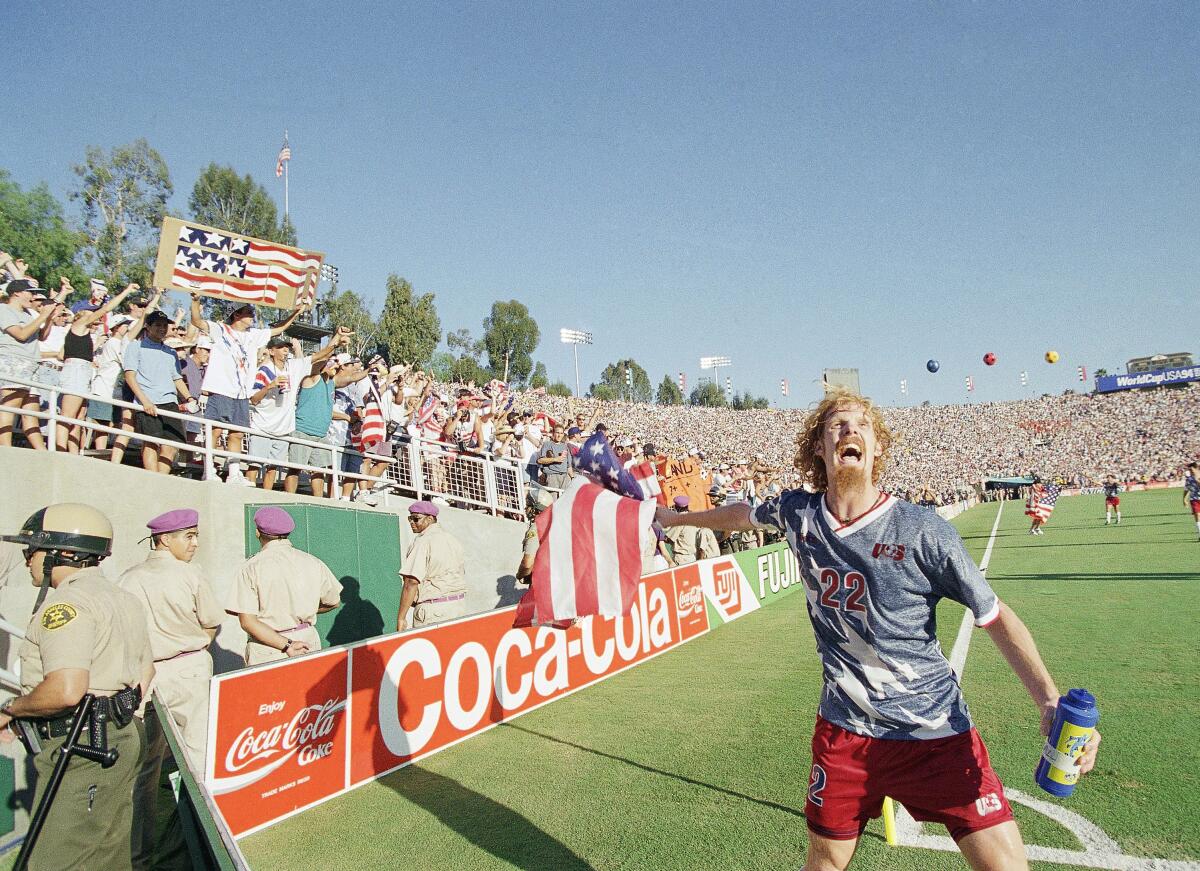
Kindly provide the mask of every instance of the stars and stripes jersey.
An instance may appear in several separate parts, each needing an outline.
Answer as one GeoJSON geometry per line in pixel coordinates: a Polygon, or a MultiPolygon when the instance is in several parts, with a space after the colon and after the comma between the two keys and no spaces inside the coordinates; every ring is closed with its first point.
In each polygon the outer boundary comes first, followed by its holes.
{"type": "Polygon", "coordinates": [[[907,503],[883,493],[872,510],[844,525],[827,510],[823,495],[793,489],[760,504],[750,515],[755,526],[776,528],[784,533],[799,563],[824,679],[819,714],[826,720],[854,733],[885,739],[921,740],[940,738],[968,731],[973,725],[956,677],[937,641],[935,608],[944,597],[970,608],[977,626],[987,626],[999,616],[999,600],[967,553],[958,532],[932,510],[907,503]]]}
{"type": "Polygon", "coordinates": [[[1117,497],[1121,489],[1119,483],[1104,483],[1103,488],[1104,494],[1106,498],[1113,498],[1117,497]]]}
{"type": "Polygon", "coordinates": [[[1200,501],[1200,480],[1189,474],[1184,478],[1184,486],[1187,493],[1187,496],[1190,501],[1200,501]]]}

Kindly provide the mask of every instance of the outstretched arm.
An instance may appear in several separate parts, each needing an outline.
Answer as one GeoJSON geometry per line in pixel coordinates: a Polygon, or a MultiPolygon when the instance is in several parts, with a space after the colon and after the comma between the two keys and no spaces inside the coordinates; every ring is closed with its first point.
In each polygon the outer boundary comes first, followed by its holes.
{"type": "Polygon", "coordinates": [[[191,302],[190,325],[200,333],[207,334],[209,330],[208,323],[204,315],[201,303],[200,294],[191,293],[191,302]]]}
{"type": "Polygon", "coordinates": [[[285,319],[270,326],[272,336],[277,336],[283,333],[296,319],[301,313],[307,311],[310,306],[306,303],[300,303],[291,311],[285,319]]]}
{"type": "Polygon", "coordinates": [[[689,525],[713,530],[734,531],[747,531],[756,528],[750,521],[752,508],[746,503],[739,502],[706,511],[695,513],[680,514],[670,509],[661,507],[656,510],[656,519],[664,528],[682,525],[689,525]]]}

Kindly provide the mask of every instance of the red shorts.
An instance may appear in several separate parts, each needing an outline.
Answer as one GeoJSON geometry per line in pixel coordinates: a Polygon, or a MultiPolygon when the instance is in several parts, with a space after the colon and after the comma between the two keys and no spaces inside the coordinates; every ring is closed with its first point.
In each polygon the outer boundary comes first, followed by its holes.
{"type": "Polygon", "coordinates": [[[1119,497],[1112,496],[1114,497],[1106,497],[1106,506],[1118,507],[1120,503],[1119,497]]]}
{"type": "Polygon", "coordinates": [[[1190,504],[1191,510],[1194,515],[1200,515],[1200,500],[1190,500],[1190,504]]]}
{"type": "Polygon", "coordinates": [[[987,750],[976,730],[933,740],[891,740],[857,735],[818,717],[812,741],[813,765],[805,811],[808,828],[817,835],[844,841],[860,837],[869,819],[880,816],[885,795],[901,803],[917,821],[942,823],[956,841],[969,834],[1014,819],[1000,780],[990,765],[987,750]]]}

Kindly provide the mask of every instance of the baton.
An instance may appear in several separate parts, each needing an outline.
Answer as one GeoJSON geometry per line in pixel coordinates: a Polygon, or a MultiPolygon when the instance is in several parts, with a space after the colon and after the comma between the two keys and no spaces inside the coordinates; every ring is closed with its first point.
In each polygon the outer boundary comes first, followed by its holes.
{"type": "Polygon", "coordinates": [[[73,712],[73,721],[66,740],[60,748],[60,756],[53,769],[42,797],[30,820],[30,824],[17,859],[13,867],[14,871],[26,871],[31,853],[43,827],[48,813],[63,779],[72,756],[77,755],[100,764],[104,768],[111,768],[116,762],[120,753],[114,748],[104,750],[79,743],[82,731],[89,718],[96,699],[93,694],[88,693],[83,696],[73,712]]]}

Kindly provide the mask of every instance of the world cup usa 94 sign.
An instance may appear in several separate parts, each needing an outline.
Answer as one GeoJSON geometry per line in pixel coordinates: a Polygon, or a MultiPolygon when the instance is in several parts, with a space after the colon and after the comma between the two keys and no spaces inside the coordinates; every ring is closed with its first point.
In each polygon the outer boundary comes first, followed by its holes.
{"type": "Polygon", "coordinates": [[[287,309],[293,308],[297,301],[315,298],[323,254],[250,237],[167,216],[163,222],[154,275],[154,286],[236,301],[287,309]]]}

